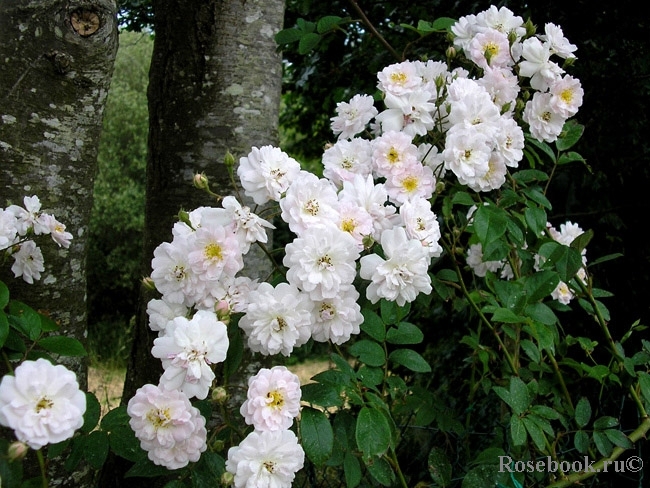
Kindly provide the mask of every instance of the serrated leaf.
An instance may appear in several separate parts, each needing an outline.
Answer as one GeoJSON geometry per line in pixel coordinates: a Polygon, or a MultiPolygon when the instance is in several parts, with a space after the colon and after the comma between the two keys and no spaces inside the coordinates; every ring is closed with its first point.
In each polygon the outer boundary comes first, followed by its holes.
{"type": "Polygon", "coordinates": [[[520,415],[528,409],[531,401],[527,386],[519,377],[513,376],[510,380],[510,397],[511,401],[509,405],[512,408],[515,415],[520,415]]]}
{"type": "Polygon", "coordinates": [[[308,407],[304,407],[301,412],[300,422],[301,442],[307,456],[314,464],[321,465],[330,457],[332,450],[334,437],[332,428],[328,418],[324,412],[308,407]]]}
{"type": "Polygon", "coordinates": [[[9,289],[5,283],[0,280],[0,310],[4,310],[7,305],[8,305],[10,297],[10,294],[9,289]]]}
{"type": "Polygon", "coordinates": [[[383,455],[387,450],[390,444],[391,436],[390,426],[385,416],[378,409],[363,406],[360,411],[357,418],[355,435],[357,446],[364,454],[364,456],[370,456],[383,455]]]}
{"type": "Polygon", "coordinates": [[[411,370],[412,371],[420,373],[426,373],[431,372],[431,367],[423,357],[418,353],[410,349],[398,349],[391,352],[389,356],[390,360],[411,370]]]}
{"type": "Polygon", "coordinates": [[[338,16],[326,16],[318,20],[317,25],[317,33],[322,34],[334,29],[340,24],[343,19],[338,16]]]}
{"type": "Polygon", "coordinates": [[[601,455],[605,456],[609,456],[613,449],[613,445],[604,432],[598,431],[593,432],[593,439],[596,446],[601,455]]]}
{"type": "Polygon", "coordinates": [[[581,397],[576,406],[574,414],[578,427],[582,428],[586,426],[591,418],[591,405],[586,397],[581,397]]]}
{"type": "Polygon", "coordinates": [[[386,327],[380,316],[372,310],[363,308],[362,313],[364,319],[360,327],[364,332],[377,341],[381,342],[385,339],[386,333],[386,327]]]}
{"type": "Polygon", "coordinates": [[[343,463],[344,473],[347,488],[354,488],[359,485],[361,481],[362,473],[360,464],[358,458],[348,451],[345,454],[343,463]]]}
{"type": "Polygon", "coordinates": [[[298,52],[302,55],[306,54],[311,51],[317,46],[321,39],[321,35],[312,32],[305,34],[300,38],[299,43],[298,52]]]}
{"type": "Polygon", "coordinates": [[[383,486],[389,487],[392,486],[395,480],[395,474],[389,463],[382,457],[374,457],[370,460],[366,461],[366,467],[373,478],[383,486]]]}
{"type": "Polygon", "coordinates": [[[524,213],[525,220],[528,227],[536,236],[540,236],[545,229],[547,221],[547,216],[546,212],[542,209],[538,207],[532,207],[526,209],[524,213]]]}
{"type": "Polygon", "coordinates": [[[582,454],[588,453],[590,439],[588,434],[584,430],[579,430],[575,433],[574,440],[574,445],[577,450],[582,454]]]}
{"type": "Polygon", "coordinates": [[[491,243],[503,236],[506,230],[508,218],[504,211],[493,205],[484,205],[479,207],[474,214],[473,221],[474,230],[484,249],[491,243]]]}
{"type": "Polygon", "coordinates": [[[64,356],[77,357],[82,357],[88,355],[82,343],[78,340],[72,337],[62,336],[49,336],[41,339],[37,342],[38,346],[50,352],[64,356]]]}
{"type": "Polygon", "coordinates": [[[279,31],[275,36],[275,42],[280,45],[284,45],[299,41],[303,34],[301,30],[294,28],[288,28],[279,31]]]}
{"type": "Polygon", "coordinates": [[[301,400],[305,402],[323,407],[328,407],[341,406],[343,402],[343,399],[339,393],[338,389],[334,386],[330,384],[314,383],[309,383],[301,386],[301,400]]]}
{"type": "Polygon", "coordinates": [[[226,359],[223,363],[223,374],[226,379],[238,371],[244,354],[244,341],[242,335],[242,330],[235,324],[229,324],[228,331],[228,347],[226,359]]]}
{"type": "Polygon", "coordinates": [[[85,412],[83,416],[84,422],[80,430],[87,433],[92,431],[97,425],[99,421],[101,414],[101,406],[98,400],[94,394],[90,392],[86,392],[86,408],[85,412]]]}
{"type": "Polygon", "coordinates": [[[515,446],[520,446],[525,444],[527,437],[527,432],[524,424],[520,418],[516,415],[512,415],[510,421],[510,429],[512,441],[515,446]]]}
{"type": "Polygon", "coordinates": [[[609,416],[602,416],[594,421],[593,428],[596,430],[602,430],[611,428],[618,425],[619,423],[617,419],[613,417],[609,416]]]}
{"type": "Polygon", "coordinates": [[[633,447],[633,443],[630,440],[624,433],[619,430],[615,429],[607,429],[603,432],[611,442],[615,445],[624,449],[629,449],[633,447]]]}
{"type": "Polygon", "coordinates": [[[558,150],[561,151],[565,151],[575,145],[584,132],[584,126],[572,120],[568,120],[565,124],[555,143],[558,150]]]}
{"type": "Polygon", "coordinates": [[[420,344],[424,338],[424,335],[420,328],[413,324],[408,322],[400,322],[397,327],[389,329],[386,335],[386,341],[392,344],[420,344]]]}
{"type": "Polygon", "coordinates": [[[444,451],[438,447],[431,448],[428,458],[428,467],[429,473],[434,482],[442,488],[446,487],[451,483],[452,467],[444,451]]]}
{"type": "Polygon", "coordinates": [[[41,326],[41,316],[34,309],[19,301],[15,300],[11,300],[8,307],[8,311],[11,316],[10,321],[20,332],[33,341],[37,339],[42,331],[41,326]]]}
{"type": "Polygon", "coordinates": [[[543,451],[546,446],[546,439],[543,430],[531,418],[527,417],[523,417],[522,421],[527,431],[534,443],[538,450],[543,451]]]}
{"type": "Polygon", "coordinates": [[[168,469],[162,466],[155,464],[147,458],[145,457],[137,460],[135,463],[124,475],[125,478],[138,477],[154,478],[155,477],[163,476],[169,473],[168,469]]]}
{"type": "Polygon", "coordinates": [[[497,469],[500,466],[496,465],[483,465],[477,466],[470,470],[465,476],[462,481],[461,488],[486,488],[495,486],[498,473],[497,469]]]}
{"type": "Polygon", "coordinates": [[[0,309],[0,349],[4,346],[6,340],[9,334],[9,323],[6,315],[4,311],[0,309]]]}
{"type": "Polygon", "coordinates": [[[108,435],[102,431],[94,431],[89,433],[84,442],[84,457],[93,468],[100,469],[106,460],[109,452],[109,444],[108,435]]]}
{"type": "Polygon", "coordinates": [[[350,348],[350,353],[356,357],[362,362],[368,365],[377,367],[385,365],[386,359],[385,352],[381,345],[375,342],[368,340],[361,340],[354,343],[350,348]]]}

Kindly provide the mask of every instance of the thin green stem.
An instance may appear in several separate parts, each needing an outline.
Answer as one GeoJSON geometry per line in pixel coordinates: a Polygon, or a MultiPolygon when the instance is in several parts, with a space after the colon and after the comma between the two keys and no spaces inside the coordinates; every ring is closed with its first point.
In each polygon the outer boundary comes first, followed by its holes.
{"type": "Polygon", "coordinates": [[[567,402],[571,409],[571,413],[575,412],[575,408],[573,404],[572,399],[565,382],[560,370],[559,366],[553,355],[549,353],[547,356],[551,363],[564,395],[567,402]]]}
{"type": "MultiPolygon", "coordinates": [[[[468,290],[462,277],[462,274],[458,265],[454,258],[452,262],[459,280],[460,287],[465,297],[479,317],[482,323],[484,323],[492,333],[497,341],[505,357],[512,372],[517,377],[518,373],[515,361],[507,349],[503,341],[492,324],[487,318],[472,298],[468,290]]],[[[453,256],[449,245],[443,242],[443,245],[448,253],[453,256]]]]}
{"type": "Polygon", "coordinates": [[[393,467],[398,477],[400,484],[403,488],[409,488],[404,476],[401,470],[395,451],[391,447],[390,452],[390,456],[389,460],[393,467]]]}
{"type": "Polygon", "coordinates": [[[41,449],[37,449],[36,452],[37,457],[41,473],[42,483],[43,488],[48,488],[48,482],[45,463],[44,457],[41,449]]]}

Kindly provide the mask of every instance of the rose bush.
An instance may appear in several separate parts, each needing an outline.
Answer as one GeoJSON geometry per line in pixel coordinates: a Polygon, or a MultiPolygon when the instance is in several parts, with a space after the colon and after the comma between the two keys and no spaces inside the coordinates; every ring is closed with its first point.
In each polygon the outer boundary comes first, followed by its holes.
{"type": "MultiPolygon", "coordinates": [[[[612,294],[597,287],[591,269],[604,259],[587,260],[587,245],[593,233],[572,222],[551,222],[547,189],[564,164],[584,161],[573,149],[584,128],[574,120],[584,95],[579,81],[566,72],[575,61],[576,48],[553,23],[540,32],[505,7],[492,7],[476,15],[425,22],[410,28],[423,37],[441,31],[453,40],[445,60],[406,60],[389,65],[377,74],[377,95],[359,94],[339,104],[330,121],[335,141],[324,148],[322,178],[301,168],[301,164],[276,146],[255,147],[235,165],[232,155],[225,157],[236,196],[216,196],[204,175],[195,175],[195,185],[216,199],[216,204],[181,213],[170,240],[154,250],[150,283],[160,294],[147,305],[151,329],[158,333],[152,352],[165,370],[158,385],[144,385],[125,407],[119,407],[101,419],[88,416],[82,434],[53,446],[53,454],[69,453],[71,470],[81,458],[100,468],[109,448],[134,464],[127,476],[163,476],[173,469],[177,475],[166,487],[200,486],[208,480],[236,486],[450,486],[475,487],[568,486],[595,475],[597,470],[576,472],[507,471],[499,461],[585,460],[600,468],[635,446],[650,429],[650,343],[634,336],[645,327],[635,322],[622,338],[611,336],[609,312],[602,299],[612,294]],[[234,379],[245,349],[278,360],[313,342],[329,344],[332,367],[303,385],[282,365],[252,373],[244,400],[234,379]],[[434,310],[444,308],[462,318],[464,357],[442,367],[424,339],[434,310]],[[252,245],[262,246],[274,265],[274,275],[261,283],[242,275],[244,257],[252,245]],[[444,405],[445,392],[431,378],[434,366],[452,381],[455,369],[468,368],[469,376],[452,388],[466,390],[466,404],[444,405]],[[607,391],[636,410],[635,421],[626,426],[592,390],[607,391]],[[292,236],[280,254],[266,247],[274,210],[292,236]],[[561,319],[582,311],[598,326],[585,337],[561,319]],[[634,353],[622,345],[634,337],[634,353]],[[478,425],[488,425],[477,441],[478,425]]],[[[332,17],[279,32],[278,43],[308,43],[349,21],[332,17]]],[[[36,278],[38,269],[22,265],[22,273],[36,278]]]]}

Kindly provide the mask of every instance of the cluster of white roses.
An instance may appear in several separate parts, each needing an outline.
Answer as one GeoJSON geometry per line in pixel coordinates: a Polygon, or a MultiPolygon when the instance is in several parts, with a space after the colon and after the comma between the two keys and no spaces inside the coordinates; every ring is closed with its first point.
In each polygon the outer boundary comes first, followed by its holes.
{"type": "Polygon", "coordinates": [[[299,377],[283,366],[276,366],[270,369],[264,368],[248,380],[247,398],[240,408],[240,412],[248,425],[252,425],[254,429],[240,444],[229,449],[226,464],[226,470],[233,475],[235,488],[243,488],[253,486],[269,486],[290,487],[297,471],[303,468],[305,454],[295,434],[290,429],[294,419],[299,415],[301,394],[299,377]]]}
{"type": "Polygon", "coordinates": [[[0,210],[0,251],[10,255],[14,261],[11,269],[16,278],[22,277],[25,282],[32,284],[36,280],[40,280],[41,274],[44,270],[44,258],[41,250],[31,236],[50,235],[59,247],[68,248],[73,237],[70,233],[65,230],[66,226],[57,220],[53,215],[41,211],[41,202],[37,196],[26,196],[23,200],[24,207],[17,205],[12,205],[0,210]]]}
{"type": "MultiPolygon", "coordinates": [[[[210,365],[225,359],[228,347],[227,325],[231,314],[240,314],[239,323],[251,350],[265,355],[288,354],[311,339],[342,344],[358,333],[363,319],[359,305],[360,289],[373,304],[383,298],[404,305],[433,290],[428,270],[432,259],[441,255],[439,222],[429,203],[444,175],[450,171],[460,183],[478,192],[497,189],[505,182],[507,167],[515,168],[523,157],[524,130],[515,119],[520,77],[526,77],[535,91],[522,114],[532,136],[541,141],[555,141],[566,119],[575,114],[582,100],[581,86],[550,59],[552,55],[568,58],[576,48],[567,42],[559,28],[548,23],[544,35],[527,37],[524,21],[506,8],[492,7],[479,15],[463,17],[452,27],[456,46],[481,69],[478,79],[462,68],[450,70],[442,61],[406,61],[388,66],[378,74],[378,88],[383,94],[384,110],[379,113],[371,96],[359,94],[338,105],[330,124],[337,141],[324,149],[322,178],[304,170],[296,160],[274,146],[253,147],[248,155],[240,159],[237,174],[246,195],[258,206],[275,201],[295,238],[285,248],[286,281],[274,285],[239,275],[251,243],[267,243],[266,229],[274,227],[232,197],[223,198],[221,208],[200,207],[174,226],[172,241],[161,244],[153,254],[151,280],[162,296],[147,305],[151,328],[159,333],[151,353],[161,359],[164,370],[159,386],[145,385],[128,404],[131,424],[153,462],[174,468],[196,459],[205,448],[205,425],[186,398],[206,398],[215,376],[210,365]],[[436,131],[445,145],[438,147],[426,138],[436,131]]],[[[248,397],[240,411],[254,431],[228,454],[227,470],[234,475],[235,486],[289,486],[294,474],[302,465],[304,454],[289,428],[299,412],[299,382],[282,368],[262,371],[249,381],[248,397]]],[[[475,248],[470,249],[468,260],[480,264],[475,248]]]]}

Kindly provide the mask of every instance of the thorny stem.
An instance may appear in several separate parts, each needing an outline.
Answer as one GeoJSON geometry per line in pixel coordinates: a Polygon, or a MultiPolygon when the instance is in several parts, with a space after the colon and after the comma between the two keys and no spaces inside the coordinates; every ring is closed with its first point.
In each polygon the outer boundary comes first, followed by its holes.
{"type": "Polygon", "coordinates": [[[370,21],[358,4],[356,0],[349,0],[349,2],[353,8],[361,18],[363,23],[368,29],[391,54],[393,56],[399,61],[403,61],[402,57],[378,31],[370,21]]]}
{"type": "Polygon", "coordinates": [[[559,366],[553,354],[548,354],[547,356],[551,363],[562,390],[566,400],[571,409],[571,412],[574,412],[575,409],[573,404],[572,399],[565,382],[560,370],[559,366]]]}
{"type": "MultiPolygon", "coordinates": [[[[587,479],[602,471],[606,464],[610,464],[621,456],[627,449],[616,446],[613,450],[610,456],[602,458],[592,464],[589,470],[582,472],[576,472],[564,477],[560,480],[549,485],[545,488],[563,488],[580,484],[580,481],[587,479]]],[[[628,435],[629,440],[633,443],[645,437],[650,428],[650,418],[646,416],[643,422],[633,432],[628,435]]]]}
{"type": "MultiPolygon", "coordinates": [[[[600,326],[602,331],[605,336],[612,354],[621,367],[624,368],[624,357],[621,356],[619,352],[600,309],[589,287],[579,279],[574,280],[577,282],[587,297],[592,307],[597,321],[600,326]]],[[[642,418],[647,420],[649,416],[645,409],[641,400],[633,384],[630,384],[629,389],[630,393],[642,418]]]]}

